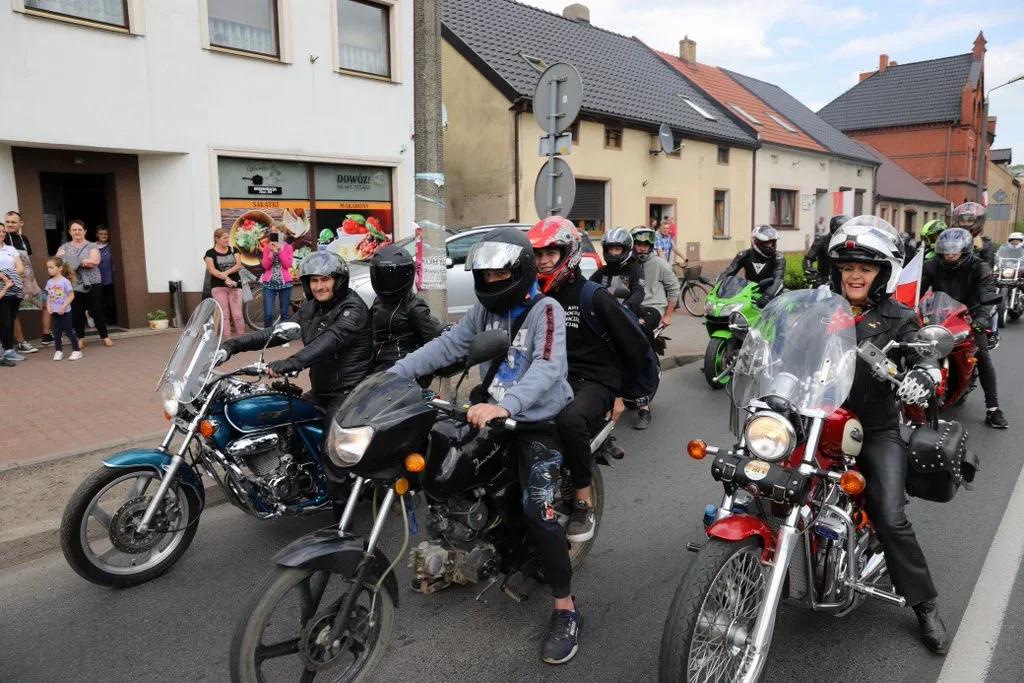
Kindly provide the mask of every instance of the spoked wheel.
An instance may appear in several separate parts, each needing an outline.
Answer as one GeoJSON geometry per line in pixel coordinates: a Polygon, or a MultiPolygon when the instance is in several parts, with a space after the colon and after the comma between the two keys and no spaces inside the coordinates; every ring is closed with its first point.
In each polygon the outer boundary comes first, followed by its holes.
{"type": "MultiPolygon", "coordinates": [[[[588,540],[575,543],[569,543],[569,554],[571,565],[574,570],[579,567],[590,552],[597,538],[602,517],[603,505],[603,480],[599,466],[595,465],[591,477],[591,501],[595,519],[594,528],[594,536],[588,540]]],[[[563,481],[556,495],[555,508],[571,511],[575,496],[575,490],[564,476],[563,481]]],[[[560,518],[563,528],[568,524],[568,517],[560,518]]]]}
{"type": "Polygon", "coordinates": [[[129,468],[102,467],[83,482],[66,506],[61,525],[61,546],[68,564],[82,577],[97,584],[114,587],[128,587],[149,581],[168,570],[188,548],[198,528],[198,518],[201,512],[201,502],[194,489],[176,484],[171,485],[147,532],[138,532],[142,518],[160,482],[157,472],[147,467],[129,468]]]}
{"type": "Polygon", "coordinates": [[[323,571],[275,567],[259,585],[236,627],[231,647],[230,660],[231,680],[237,683],[270,683],[278,681],[349,683],[371,680],[385,652],[394,623],[395,607],[386,589],[373,593],[374,580],[358,587],[360,594],[345,633],[337,641],[331,638],[332,623],[353,584],[348,577],[323,571]]]}
{"type": "Polygon", "coordinates": [[[755,656],[747,644],[752,634],[758,611],[764,599],[767,588],[767,578],[761,564],[762,549],[757,538],[749,538],[739,543],[710,538],[690,565],[675,594],[664,629],[659,658],[659,683],[728,683],[745,679],[760,680],[767,657],[767,650],[755,656]]]}
{"type": "Polygon", "coordinates": [[[245,324],[253,330],[258,331],[264,329],[263,304],[263,287],[254,283],[249,285],[253,296],[252,300],[243,304],[243,316],[245,324]]]}
{"type": "Polygon", "coordinates": [[[716,381],[716,377],[720,375],[726,367],[730,366],[736,351],[736,342],[732,339],[726,339],[719,337],[712,337],[706,348],[703,368],[706,381],[713,389],[723,389],[729,382],[732,376],[728,375],[716,381]]]}
{"type": "Polygon", "coordinates": [[[694,282],[684,286],[680,296],[683,306],[691,316],[698,317],[703,317],[705,304],[709,289],[702,284],[694,282]]]}

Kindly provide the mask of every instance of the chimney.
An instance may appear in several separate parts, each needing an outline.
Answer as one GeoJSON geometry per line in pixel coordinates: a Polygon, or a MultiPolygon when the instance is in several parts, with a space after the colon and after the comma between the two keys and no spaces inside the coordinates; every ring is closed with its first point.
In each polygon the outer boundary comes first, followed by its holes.
{"type": "Polygon", "coordinates": [[[890,60],[888,64],[888,67],[893,67],[897,66],[897,62],[894,60],[890,60]]]}
{"type": "Polygon", "coordinates": [[[590,24],[590,12],[587,6],[580,3],[575,3],[565,7],[563,10],[563,15],[565,18],[577,21],[581,23],[590,24]]]}
{"type": "Polygon", "coordinates": [[[878,73],[884,73],[886,70],[889,62],[888,55],[882,53],[879,58],[879,64],[878,73]]]}
{"type": "Polygon", "coordinates": [[[696,50],[697,46],[696,42],[686,36],[685,35],[683,40],[679,41],[679,58],[685,62],[692,64],[697,63],[696,54],[696,50]]]}

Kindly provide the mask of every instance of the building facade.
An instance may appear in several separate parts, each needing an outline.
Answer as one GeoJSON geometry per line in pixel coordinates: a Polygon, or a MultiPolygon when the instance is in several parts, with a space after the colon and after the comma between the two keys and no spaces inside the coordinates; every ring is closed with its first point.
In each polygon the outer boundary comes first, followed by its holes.
{"type": "Polygon", "coordinates": [[[0,211],[19,209],[36,250],[32,258],[36,273],[44,272],[44,259],[66,240],[66,224],[75,217],[86,221],[90,239],[98,223],[111,228],[120,327],[145,326],[147,311],[168,307],[168,281],[182,281],[190,304],[197,302],[204,280],[203,254],[212,244],[214,228],[228,229],[247,266],[256,266],[259,236],[277,223],[301,257],[325,230],[331,230],[337,251],[351,256],[356,238],[340,228],[349,219],[399,236],[412,233],[413,182],[412,3],[393,0],[331,0],[324,2],[222,0],[164,3],[135,0],[13,0],[13,8],[0,9],[0,43],[5,54],[0,87],[14,102],[0,119],[0,211]]]}
{"type": "Polygon", "coordinates": [[[1021,186],[1020,179],[1011,175],[1007,167],[1008,163],[990,163],[988,174],[989,181],[985,231],[997,244],[1005,243],[1008,234],[1016,229],[1016,224],[1021,218],[1017,212],[1020,196],[1021,186]]]}
{"type": "Polygon", "coordinates": [[[861,143],[864,148],[875,156],[881,163],[876,175],[876,192],[873,203],[873,214],[892,224],[898,231],[908,233],[915,238],[919,237],[921,226],[933,220],[946,220],[949,204],[946,200],[919,181],[894,161],[885,156],[866,143],[861,143]]]}

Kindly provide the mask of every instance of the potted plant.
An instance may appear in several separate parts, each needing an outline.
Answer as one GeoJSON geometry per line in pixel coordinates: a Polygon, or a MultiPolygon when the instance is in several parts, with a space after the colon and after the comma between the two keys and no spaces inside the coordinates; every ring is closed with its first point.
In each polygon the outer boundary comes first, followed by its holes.
{"type": "Polygon", "coordinates": [[[157,310],[147,313],[147,316],[151,329],[156,330],[163,330],[168,328],[169,322],[166,311],[158,308],[157,310]]]}

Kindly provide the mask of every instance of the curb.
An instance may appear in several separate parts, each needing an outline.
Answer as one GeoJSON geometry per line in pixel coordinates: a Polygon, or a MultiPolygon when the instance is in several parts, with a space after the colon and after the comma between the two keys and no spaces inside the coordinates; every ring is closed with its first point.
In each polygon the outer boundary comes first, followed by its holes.
{"type": "Polygon", "coordinates": [[[166,435],[167,429],[131,437],[127,437],[85,447],[39,457],[29,460],[0,465],[0,473],[17,469],[29,468],[45,464],[77,457],[86,456],[106,450],[125,449],[140,445],[148,445],[154,441],[158,443],[166,435]]]}

